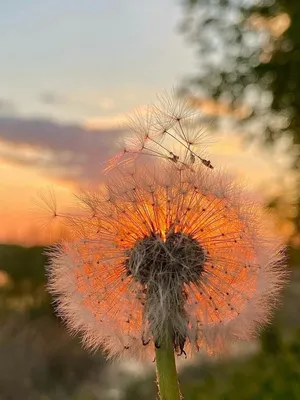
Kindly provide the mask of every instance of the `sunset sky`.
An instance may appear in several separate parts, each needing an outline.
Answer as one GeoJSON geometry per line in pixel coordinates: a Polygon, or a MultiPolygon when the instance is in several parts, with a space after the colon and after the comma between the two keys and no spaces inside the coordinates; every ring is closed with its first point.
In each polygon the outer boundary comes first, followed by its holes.
{"type": "MultiPolygon", "coordinates": [[[[133,109],[153,101],[158,93],[176,86],[195,69],[195,59],[192,51],[177,30],[183,11],[174,0],[144,2],[133,0],[122,2],[115,0],[104,1],[86,0],[45,1],[37,0],[12,0],[1,4],[0,23],[0,42],[2,53],[0,68],[1,79],[0,92],[0,242],[34,243],[44,241],[44,236],[35,227],[33,199],[40,189],[51,186],[63,204],[67,201],[70,192],[74,191],[79,182],[90,180],[101,180],[101,168],[108,155],[115,153],[121,133],[119,126],[133,109]]],[[[211,160],[226,165],[229,169],[237,166],[240,172],[250,177],[258,186],[265,179],[276,176],[277,169],[274,165],[274,157],[260,151],[254,146],[241,150],[239,137],[235,135],[223,135],[211,151],[211,160]]]]}

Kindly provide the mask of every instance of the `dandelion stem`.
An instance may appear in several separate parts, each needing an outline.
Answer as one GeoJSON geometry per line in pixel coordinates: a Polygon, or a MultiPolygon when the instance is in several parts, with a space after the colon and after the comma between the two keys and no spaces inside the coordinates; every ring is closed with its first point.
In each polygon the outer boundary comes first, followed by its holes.
{"type": "Polygon", "coordinates": [[[157,378],[159,391],[161,400],[180,400],[181,398],[180,394],[175,361],[174,349],[171,337],[167,332],[164,339],[160,344],[160,348],[156,348],[156,360],[157,378]]]}

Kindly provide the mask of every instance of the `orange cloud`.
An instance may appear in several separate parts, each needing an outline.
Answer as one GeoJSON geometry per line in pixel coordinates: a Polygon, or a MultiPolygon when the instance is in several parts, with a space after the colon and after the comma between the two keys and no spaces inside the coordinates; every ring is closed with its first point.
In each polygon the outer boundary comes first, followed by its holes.
{"type": "Polygon", "coordinates": [[[197,108],[203,112],[208,115],[217,116],[230,116],[234,117],[239,120],[245,119],[251,115],[252,109],[248,106],[244,105],[236,106],[234,107],[232,104],[212,99],[206,99],[194,98],[190,100],[192,106],[197,108]]]}
{"type": "MultiPolygon", "coordinates": [[[[128,120],[128,115],[129,115],[136,110],[132,110],[128,113],[120,113],[108,116],[95,117],[89,118],[85,121],[84,126],[86,129],[91,130],[114,129],[119,129],[123,127],[126,123],[128,120]]],[[[146,113],[148,106],[142,106],[138,107],[138,109],[141,114],[146,113]]]]}

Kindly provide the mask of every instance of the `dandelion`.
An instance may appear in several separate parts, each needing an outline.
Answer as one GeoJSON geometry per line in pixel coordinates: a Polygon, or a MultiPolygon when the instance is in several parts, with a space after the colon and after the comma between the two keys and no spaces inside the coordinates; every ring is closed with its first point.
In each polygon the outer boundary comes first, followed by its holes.
{"type": "MultiPolygon", "coordinates": [[[[175,372],[174,353],[188,358],[200,350],[212,354],[224,353],[235,339],[250,340],[258,334],[260,328],[269,321],[284,281],[282,241],[271,227],[260,200],[223,172],[206,168],[194,149],[181,145],[176,163],[169,156],[157,158],[155,164],[126,167],[121,164],[108,179],[106,187],[98,191],[85,191],[79,197],[82,210],[74,215],[64,215],[66,223],[72,232],[72,238],[61,242],[50,254],[49,277],[49,289],[55,298],[58,311],[72,332],[81,332],[84,344],[91,349],[103,348],[109,356],[121,358],[131,356],[141,360],[157,358],[158,370],[165,369],[159,376],[161,399],[179,398],[176,382],[168,386],[167,382],[175,372]]],[[[177,135],[184,144],[190,140],[189,131],[180,129],[177,135]]],[[[173,133],[181,120],[179,116],[173,119],[173,133]]],[[[142,127],[143,134],[154,126],[147,118],[147,128],[142,127]]],[[[164,115],[160,120],[167,119],[167,124],[172,125],[172,118],[164,115]]],[[[158,154],[164,153],[159,147],[158,154]]]]}
{"type": "Polygon", "coordinates": [[[109,171],[116,166],[126,165],[132,161],[136,161],[140,156],[152,157],[173,162],[184,168],[191,168],[191,165],[198,161],[207,167],[213,170],[213,166],[209,160],[205,158],[205,149],[212,141],[205,129],[197,123],[198,114],[191,108],[189,100],[174,102],[174,98],[166,93],[160,97],[157,105],[148,106],[146,109],[139,109],[128,117],[128,121],[125,127],[130,133],[129,137],[125,137],[121,152],[107,162],[105,171],[109,171]]]}

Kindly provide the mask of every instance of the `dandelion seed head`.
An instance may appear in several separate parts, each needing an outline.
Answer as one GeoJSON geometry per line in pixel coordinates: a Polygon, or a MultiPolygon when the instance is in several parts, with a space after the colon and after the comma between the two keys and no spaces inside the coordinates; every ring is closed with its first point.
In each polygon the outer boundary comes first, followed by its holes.
{"type": "Polygon", "coordinates": [[[143,156],[147,156],[147,159],[160,160],[165,160],[175,164],[182,169],[191,169],[194,164],[200,163],[210,169],[214,167],[208,158],[207,151],[207,147],[213,142],[211,133],[208,132],[208,128],[198,124],[199,116],[195,109],[191,108],[191,103],[190,99],[184,98],[174,101],[175,96],[164,93],[158,97],[157,103],[142,109],[138,109],[129,116],[124,128],[129,134],[122,139],[121,151],[118,155],[110,159],[107,163],[105,170],[107,172],[118,166],[124,166],[136,161],[143,156]]]}
{"type": "Polygon", "coordinates": [[[285,279],[282,240],[273,229],[268,216],[264,213],[261,202],[238,183],[222,172],[205,168],[201,163],[196,163],[192,168],[178,168],[177,164],[160,160],[154,165],[130,169],[118,168],[108,177],[106,191],[84,192],[80,198],[83,210],[65,220],[73,231],[72,240],[64,240],[51,255],[49,269],[49,289],[54,296],[58,311],[72,332],[80,332],[85,345],[90,349],[104,348],[110,357],[131,357],[153,360],[155,347],[159,347],[167,329],[171,333],[175,351],[180,354],[192,355],[200,349],[211,354],[224,352],[236,339],[251,340],[259,331],[260,327],[268,323],[285,279]]]}

